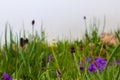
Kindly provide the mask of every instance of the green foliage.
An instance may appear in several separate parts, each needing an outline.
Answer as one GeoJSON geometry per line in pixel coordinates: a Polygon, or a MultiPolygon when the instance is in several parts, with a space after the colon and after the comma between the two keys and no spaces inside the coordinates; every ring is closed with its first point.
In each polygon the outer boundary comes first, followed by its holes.
{"type": "MultiPolygon", "coordinates": [[[[22,47],[20,45],[20,37],[16,36],[16,42],[15,40],[12,31],[11,27],[10,30],[10,43],[8,44],[7,32],[8,32],[7,26],[6,24],[5,35],[5,43],[0,49],[0,73],[6,72],[10,74],[11,75],[13,79],[15,79],[20,80],[18,79],[27,80],[119,80],[120,78],[119,73],[120,75],[120,63],[119,65],[117,64],[110,66],[109,67],[110,62],[116,60],[120,59],[119,53],[120,51],[120,47],[119,49],[120,44],[118,44],[118,46],[103,44],[100,42],[100,38],[98,32],[98,28],[96,24],[94,23],[91,28],[91,32],[87,33],[89,32],[86,30],[85,37],[85,39],[81,40],[71,41],[67,40],[61,41],[56,41],[56,43],[52,44],[52,46],[48,43],[46,39],[45,32],[42,28],[42,31],[39,33],[41,34],[37,33],[35,35],[29,34],[28,37],[29,42],[22,47]],[[89,72],[88,69],[88,67],[90,63],[86,62],[83,64],[84,68],[83,70],[80,69],[80,65],[78,64],[81,60],[85,60],[86,56],[88,56],[89,55],[93,57],[92,61],[95,57],[100,56],[104,57],[107,61],[107,63],[104,71],[89,72]],[[75,52],[73,53],[70,52],[70,47],[73,46],[75,47],[75,52]],[[93,43],[95,47],[91,47],[90,48],[89,43],[93,43]],[[60,70],[60,72],[57,76],[56,71],[59,70],[60,70]],[[101,50],[105,47],[105,51],[101,50]],[[52,56],[52,58],[47,58],[50,56],[52,56]]],[[[114,32],[119,40],[119,31],[114,32]]]]}

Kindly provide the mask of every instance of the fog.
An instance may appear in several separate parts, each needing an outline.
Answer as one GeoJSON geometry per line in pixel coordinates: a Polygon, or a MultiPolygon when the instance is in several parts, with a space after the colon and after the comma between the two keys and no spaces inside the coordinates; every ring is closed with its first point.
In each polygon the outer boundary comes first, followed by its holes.
{"type": "Polygon", "coordinates": [[[102,28],[104,24],[104,18],[106,22],[106,26],[105,29],[106,31],[110,31],[118,28],[120,24],[120,18],[119,13],[120,15],[120,8],[119,10],[120,4],[119,6],[120,1],[118,0],[1,0],[0,3],[0,35],[4,38],[5,27],[6,23],[9,23],[13,31],[13,33],[17,33],[24,28],[25,28],[26,32],[30,32],[32,31],[32,27],[31,22],[34,18],[35,22],[35,30],[39,31],[41,29],[41,25],[43,25],[43,27],[45,30],[48,40],[50,41],[53,39],[57,39],[58,37],[62,39],[63,38],[73,38],[71,39],[81,38],[83,35],[85,31],[85,28],[83,16],[86,16],[87,20],[88,28],[89,28],[90,21],[91,22],[95,20],[98,22],[100,22],[100,28],[102,28]]]}

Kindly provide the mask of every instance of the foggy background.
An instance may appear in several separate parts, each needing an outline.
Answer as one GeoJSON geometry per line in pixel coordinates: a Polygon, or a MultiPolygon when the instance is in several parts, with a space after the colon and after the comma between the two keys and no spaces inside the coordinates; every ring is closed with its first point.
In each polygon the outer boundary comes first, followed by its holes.
{"type": "Polygon", "coordinates": [[[102,28],[104,24],[104,17],[106,20],[106,26],[105,30],[108,31],[116,29],[119,27],[120,23],[120,8],[119,10],[120,5],[120,1],[118,0],[0,0],[0,36],[2,36],[2,40],[4,39],[5,25],[7,23],[9,23],[12,28],[13,32],[13,33],[17,33],[24,28],[25,28],[26,32],[30,32],[32,31],[32,27],[31,22],[34,18],[35,22],[35,30],[39,31],[41,28],[42,23],[44,28],[47,35],[48,40],[50,41],[59,37],[61,39],[66,37],[74,39],[78,38],[80,39],[83,35],[85,31],[85,28],[83,16],[86,16],[87,20],[88,27],[89,29],[89,25],[93,20],[100,21],[100,28],[102,28]]]}

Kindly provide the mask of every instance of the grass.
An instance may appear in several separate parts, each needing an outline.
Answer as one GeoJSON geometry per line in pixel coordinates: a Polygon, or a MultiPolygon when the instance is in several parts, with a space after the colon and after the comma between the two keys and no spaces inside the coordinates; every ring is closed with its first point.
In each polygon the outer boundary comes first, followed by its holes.
{"type": "MultiPolygon", "coordinates": [[[[2,74],[5,72],[9,74],[13,79],[14,80],[120,80],[120,75],[119,77],[120,71],[120,63],[116,63],[111,66],[110,67],[110,63],[119,59],[120,59],[119,53],[120,51],[120,44],[115,45],[111,45],[105,44],[100,41],[100,35],[98,34],[98,30],[99,30],[95,22],[92,26],[90,31],[88,32],[87,28],[83,39],[81,40],[69,41],[71,40],[59,40],[49,43],[47,42],[45,32],[44,30],[41,30],[41,32],[35,34],[34,31],[26,37],[25,34],[23,36],[23,46],[20,45],[20,41],[21,35],[13,36],[12,30],[11,28],[9,29],[10,39],[10,43],[8,43],[7,35],[8,29],[6,26],[5,33],[5,43],[4,45],[0,47],[0,67],[1,79],[3,78],[2,74]],[[104,68],[104,70],[99,70],[90,72],[88,69],[89,65],[95,60],[93,59],[98,57],[102,57],[106,60],[106,64],[104,68]],[[90,56],[92,59],[88,62],[85,60],[87,56],[90,56]],[[25,43],[26,38],[28,39],[28,44],[27,42],[25,43]],[[91,43],[95,45],[93,46],[88,45],[91,43]],[[83,69],[79,67],[83,65],[83,69]],[[83,61],[83,63],[80,62],[83,61]]],[[[115,34],[117,39],[119,40],[119,34],[120,30],[116,30],[113,34],[115,34]]]]}

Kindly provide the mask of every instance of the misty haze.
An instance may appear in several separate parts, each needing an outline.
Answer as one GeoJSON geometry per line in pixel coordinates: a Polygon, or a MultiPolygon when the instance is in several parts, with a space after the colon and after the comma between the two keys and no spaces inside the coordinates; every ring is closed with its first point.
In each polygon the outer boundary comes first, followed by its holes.
{"type": "Polygon", "coordinates": [[[40,30],[42,25],[45,30],[48,40],[57,39],[58,37],[61,38],[66,38],[64,37],[70,38],[70,37],[74,39],[79,38],[81,38],[85,31],[85,26],[83,16],[86,16],[87,20],[88,30],[89,28],[89,24],[95,20],[97,21],[95,22],[100,22],[100,28],[102,28],[104,24],[104,18],[106,22],[106,26],[105,29],[106,31],[110,30],[110,31],[118,28],[120,24],[120,18],[119,14],[120,14],[119,6],[120,8],[119,3],[120,1],[118,0],[112,1],[114,0],[99,0],[101,1],[95,0],[89,0],[91,1],[85,0],[22,0],[18,1],[14,0],[5,0],[0,2],[0,35],[4,35],[5,28],[5,24],[8,23],[9,23],[12,28],[13,32],[14,33],[18,32],[17,33],[21,30],[23,30],[23,26],[27,32],[31,32],[32,31],[32,27],[31,22],[34,18],[35,22],[35,30],[40,30]]]}

